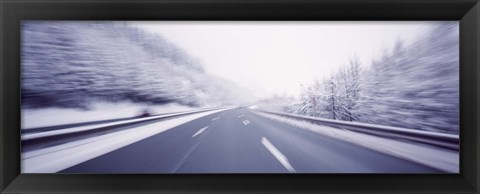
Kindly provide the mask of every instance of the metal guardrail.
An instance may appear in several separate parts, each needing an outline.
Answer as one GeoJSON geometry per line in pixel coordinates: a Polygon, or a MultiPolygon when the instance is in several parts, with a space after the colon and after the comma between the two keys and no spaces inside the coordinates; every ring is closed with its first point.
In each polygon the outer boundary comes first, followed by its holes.
{"type": "Polygon", "coordinates": [[[385,137],[395,139],[399,139],[413,141],[458,151],[459,149],[459,135],[437,133],[439,132],[422,131],[410,129],[378,125],[361,123],[326,119],[287,113],[278,112],[255,109],[255,110],[266,113],[289,118],[297,120],[307,121],[311,123],[330,126],[332,127],[341,128],[357,132],[373,135],[385,137]]]}
{"type": "Polygon", "coordinates": [[[179,112],[168,114],[153,115],[153,116],[139,118],[137,117],[130,119],[105,123],[80,126],[73,127],[69,127],[62,129],[32,133],[22,134],[21,139],[22,149],[29,149],[39,145],[44,146],[41,144],[49,143],[53,144],[71,139],[76,139],[93,135],[97,134],[101,134],[116,130],[123,127],[128,127],[139,124],[143,124],[151,122],[155,122],[159,120],[175,118],[175,117],[184,116],[192,114],[215,110],[221,109],[223,108],[209,108],[193,111],[179,112]]]}

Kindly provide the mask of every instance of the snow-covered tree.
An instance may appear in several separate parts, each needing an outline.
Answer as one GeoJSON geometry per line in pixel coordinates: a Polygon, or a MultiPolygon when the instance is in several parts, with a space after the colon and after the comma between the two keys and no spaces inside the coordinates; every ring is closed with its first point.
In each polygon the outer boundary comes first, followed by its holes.
{"type": "Polygon", "coordinates": [[[90,101],[98,100],[111,101],[122,101],[126,100],[136,102],[161,104],[173,102],[191,106],[221,105],[234,103],[239,100],[235,91],[242,91],[239,87],[233,84],[225,85],[219,79],[204,72],[201,63],[196,59],[188,55],[183,49],[179,48],[162,37],[124,23],[116,22],[95,22],[27,21],[22,23],[22,106],[26,108],[58,106],[65,107],[88,108],[90,101]]]}
{"type": "Polygon", "coordinates": [[[402,41],[397,41],[390,52],[386,52],[377,59],[373,59],[368,69],[364,69],[356,58],[352,59],[347,66],[342,66],[325,81],[321,83],[323,90],[314,90],[314,83],[302,92],[301,101],[305,107],[296,113],[340,120],[354,121],[423,130],[458,133],[459,123],[459,29],[457,22],[444,22],[435,26],[428,32],[409,45],[405,45],[402,41]],[[318,103],[319,97],[323,103],[318,103]]]}
{"type": "Polygon", "coordinates": [[[354,121],[358,120],[358,115],[357,111],[358,107],[357,105],[359,98],[360,87],[361,83],[360,76],[362,69],[361,65],[357,57],[350,60],[348,65],[343,67],[336,73],[336,77],[338,77],[338,108],[338,112],[342,115],[339,115],[341,120],[354,121]]]}
{"type": "Polygon", "coordinates": [[[458,23],[445,23],[431,29],[431,31],[409,46],[404,46],[398,42],[390,54],[374,62],[370,68],[362,94],[360,106],[362,110],[361,120],[365,122],[425,130],[458,133],[459,99],[459,56],[458,23]]]}

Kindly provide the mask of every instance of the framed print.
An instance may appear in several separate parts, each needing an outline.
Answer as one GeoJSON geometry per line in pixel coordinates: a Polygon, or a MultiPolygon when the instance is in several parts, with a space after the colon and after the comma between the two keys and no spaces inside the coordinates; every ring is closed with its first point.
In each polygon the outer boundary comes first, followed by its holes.
{"type": "Polygon", "coordinates": [[[2,193],[89,192],[232,192],[399,193],[431,192],[436,193],[479,193],[478,165],[479,11],[478,1],[320,1],[100,1],[7,1],[2,1],[1,134],[2,193]]]}

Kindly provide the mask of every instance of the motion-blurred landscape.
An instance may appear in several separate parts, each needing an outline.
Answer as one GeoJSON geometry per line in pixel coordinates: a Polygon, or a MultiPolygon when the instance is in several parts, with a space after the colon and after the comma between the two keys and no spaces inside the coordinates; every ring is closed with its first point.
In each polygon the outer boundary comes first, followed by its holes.
{"type": "Polygon", "coordinates": [[[281,111],[337,120],[352,121],[430,131],[436,131],[455,134],[459,134],[459,31],[457,23],[445,23],[431,28],[428,33],[421,37],[412,44],[404,45],[400,40],[389,52],[385,52],[382,57],[373,59],[367,69],[355,58],[352,58],[348,64],[339,66],[338,70],[326,78],[304,86],[299,97],[291,99],[280,96],[266,101],[271,107],[281,111]]]}
{"type": "Polygon", "coordinates": [[[241,101],[243,90],[229,81],[210,75],[204,71],[201,62],[190,56],[184,51],[160,36],[147,33],[137,28],[120,23],[104,22],[22,22],[22,105],[25,109],[50,107],[79,108],[88,109],[91,103],[96,101],[115,102],[128,101],[136,103],[163,104],[174,103],[190,107],[219,106],[241,101]]]}
{"type": "MultiPolygon", "coordinates": [[[[239,81],[234,77],[211,72],[209,64],[162,35],[126,22],[22,21],[21,79],[22,111],[22,144],[23,172],[208,172],[414,172],[458,172],[459,96],[459,22],[434,22],[410,41],[397,40],[393,46],[385,46],[383,52],[366,62],[355,53],[346,59],[347,63],[331,64],[319,62],[317,66],[328,66],[332,71],[312,72],[313,78],[298,83],[298,92],[272,91],[265,84],[266,92],[256,96],[263,82],[258,82],[259,88],[247,88],[245,82],[253,80],[273,80],[284,66],[280,64],[265,64],[267,71],[254,73],[239,81]],[[152,154],[136,156],[136,160],[124,158],[134,150],[139,151],[154,145],[159,149],[152,154]],[[198,142],[181,143],[180,136],[199,138],[198,142]],[[332,138],[350,142],[344,145],[323,138],[333,134],[332,138]],[[265,147],[273,156],[268,157],[255,146],[265,147]],[[359,154],[351,159],[339,157],[342,153],[359,154]],[[113,161],[125,160],[125,165],[109,166],[113,161]],[[375,153],[357,148],[350,143],[375,150],[375,153]],[[336,159],[337,165],[324,159],[320,155],[336,159]],[[278,164],[265,168],[274,157],[278,164]],[[63,157],[50,165],[40,163],[63,157]],[[386,153],[402,160],[400,161],[382,155],[386,153]],[[71,156],[81,150],[88,154],[71,156]],[[322,137],[310,137],[312,132],[322,137]],[[355,165],[345,160],[359,161],[355,165]],[[102,146],[94,143],[104,141],[102,146]],[[84,142],[90,142],[86,148],[84,142]],[[297,151],[290,146],[297,146],[297,151]]],[[[303,62],[299,59],[297,64],[287,65],[292,69],[303,62]]],[[[246,63],[235,67],[240,68],[254,65],[246,63]]],[[[288,83],[288,73],[282,75],[288,83]]],[[[284,85],[279,82],[275,86],[280,88],[284,85]]],[[[287,56],[277,55],[279,60],[287,56]]]]}

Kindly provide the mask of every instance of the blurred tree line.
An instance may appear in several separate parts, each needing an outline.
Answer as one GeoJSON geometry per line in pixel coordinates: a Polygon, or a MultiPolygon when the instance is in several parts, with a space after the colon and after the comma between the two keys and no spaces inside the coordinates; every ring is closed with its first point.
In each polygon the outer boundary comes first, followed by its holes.
{"type": "Polygon", "coordinates": [[[126,23],[118,22],[33,21],[24,21],[21,25],[21,43],[22,47],[21,58],[22,108],[62,107],[81,108],[88,109],[90,102],[99,100],[113,102],[129,100],[128,101],[156,104],[177,103],[189,106],[218,106],[233,103],[237,95],[234,91],[241,91],[236,86],[221,79],[208,74],[203,70],[201,62],[188,54],[183,50],[159,35],[150,33],[126,23]]]}
{"type": "Polygon", "coordinates": [[[342,66],[335,72],[327,78],[302,87],[302,91],[298,101],[284,107],[284,111],[305,115],[337,120],[352,121],[432,131],[438,131],[458,134],[459,126],[459,28],[457,22],[446,22],[432,28],[428,33],[406,47],[399,41],[390,52],[385,52],[382,57],[375,59],[368,65],[361,65],[358,59],[354,58],[346,65],[342,66]]]}

